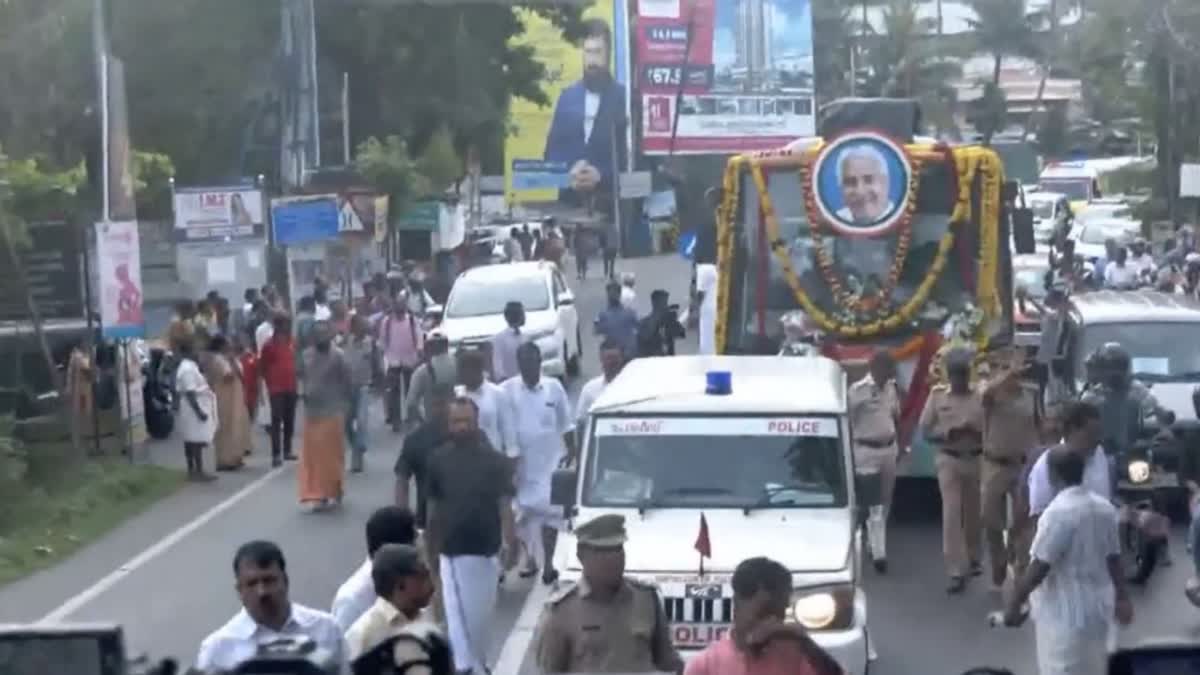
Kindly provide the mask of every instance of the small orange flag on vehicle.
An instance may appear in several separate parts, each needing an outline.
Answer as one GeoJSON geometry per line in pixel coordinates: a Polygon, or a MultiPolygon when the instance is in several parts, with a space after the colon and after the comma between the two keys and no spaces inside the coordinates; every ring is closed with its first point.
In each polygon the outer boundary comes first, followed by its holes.
{"type": "Polygon", "coordinates": [[[694,545],[695,550],[700,554],[699,567],[699,575],[704,576],[704,558],[712,558],[711,544],[708,525],[704,514],[701,513],[699,532],[694,545]]]}

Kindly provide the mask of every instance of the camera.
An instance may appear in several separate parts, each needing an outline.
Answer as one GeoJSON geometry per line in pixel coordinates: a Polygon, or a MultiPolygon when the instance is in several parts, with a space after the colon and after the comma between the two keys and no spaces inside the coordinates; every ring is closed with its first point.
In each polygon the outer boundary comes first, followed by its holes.
{"type": "Polygon", "coordinates": [[[239,664],[231,673],[237,675],[338,675],[341,671],[341,663],[334,653],[320,647],[310,638],[298,637],[287,637],[260,645],[255,656],[239,664]]]}

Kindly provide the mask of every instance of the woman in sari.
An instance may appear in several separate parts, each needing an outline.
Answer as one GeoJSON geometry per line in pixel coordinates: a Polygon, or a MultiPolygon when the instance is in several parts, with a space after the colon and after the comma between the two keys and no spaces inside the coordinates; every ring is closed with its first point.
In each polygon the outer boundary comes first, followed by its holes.
{"type": "Polygon", "coordinates": [[[211,338],[205,365],[205,376],[216,396],[218,425],[213,443],[216,455],[217,471],[233,471],[241,468],[247,447],[248,427],[249,422],[245,406],[240,365],[233,356],[230,344],[224,336],[217,335],[211,338]]]}

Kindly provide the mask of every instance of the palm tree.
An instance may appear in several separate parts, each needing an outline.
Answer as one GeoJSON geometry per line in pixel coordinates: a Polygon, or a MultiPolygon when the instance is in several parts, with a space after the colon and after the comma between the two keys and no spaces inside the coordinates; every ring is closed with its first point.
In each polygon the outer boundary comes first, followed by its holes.
{"type": "Polygon", "coordinates": [[[913,98],[919,101],[927,118],[941,130],[953,130],[951,109],[957,93],[950,84],[961,77],[961,65],[952,54],[939,53],[934,37],[938,28],[936,19],[921,18],[916,0],[886,0],[881,10],[879,31],[868,26],[869,40],[866,59],[867,71],[864,94],[868,96],[899,97],[913,98]]]}
{"type": "Polygon", "coordinates": [[[1059,0],[1050,0],[1050,4],[1045,16],[1049,23],[1049,45],[1043,52],[1043,58],[1040,68],[1041,72],[1037,91],[1032,111],[1025,121],[1022,134],[1022,140],[1027,139],[1035,117],[1041,114],[1047,80],[1055,65],[1057,58],[1061,40],[1060,31],[1060,7],[1059,0]]]}
{"type": "MultiPolygon", "coordinates": [[[[1011,56],[1037,59],[1042,52],[1037,40],[1036,25],[1039,17],[1028,10],[1026,0],[968,0],[969,6],[974,10],[975,18],[967,20],[974,33],[976,52],[992,55],[993,69],[991,83],[993,91],[999,89],[1001,72],[1004,58],[1011,56]]],[[[983,131],[983,142],[987,144],[998,129],[989,124],[983,131]]]]}

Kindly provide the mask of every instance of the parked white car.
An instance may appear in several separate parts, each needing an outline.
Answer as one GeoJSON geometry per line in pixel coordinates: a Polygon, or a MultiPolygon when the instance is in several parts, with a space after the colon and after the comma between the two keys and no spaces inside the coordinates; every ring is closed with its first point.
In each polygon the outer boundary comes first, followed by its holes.
{"type": "Polygon", "coordinates": [[[1110,220],[1114,219],[1127,220],[1132,220],[1132,207],[1123,201],[1109,200],[1103,200],[1090,203],[1079,211],[1075,218],[1076,225],[1081,225],[1100,220],[1110,220]]]}
{"type": "Polygon", "coordinates": [[[563,276],[552,262],[534,261],[480,266],[461,273],[453,284],[444,308],[433,308],[443,315],[438,330],[448,338],[452,350],[487,343],[507,326],[503,313],[507,302],[518,301],[525,307],[526,321],[523,332],[541,348],[544,374],[555,377],[573,376],[578,373],[581,344],[580,328],[574,293],[568,288],[563,276]]]}
{"type": "Polygon", "coordinates": [[[1032,192],[1025,196],[1028,207],[1033,211],[1035,240],[1039,244],[1046,244],[1050,242],[1057,228],[1065,223],[1070,214],[1070,206],[1068,198],[1065,194],[1049,192],[1032,192]]]}

